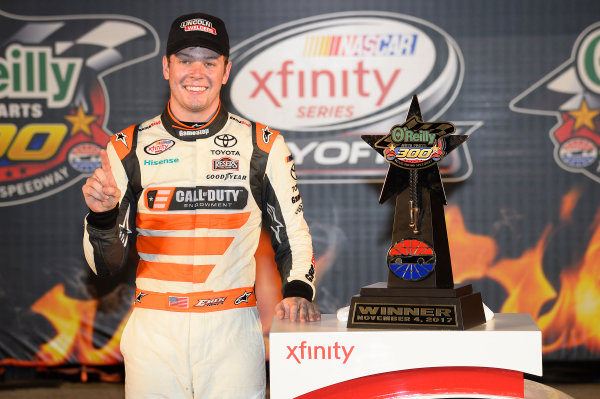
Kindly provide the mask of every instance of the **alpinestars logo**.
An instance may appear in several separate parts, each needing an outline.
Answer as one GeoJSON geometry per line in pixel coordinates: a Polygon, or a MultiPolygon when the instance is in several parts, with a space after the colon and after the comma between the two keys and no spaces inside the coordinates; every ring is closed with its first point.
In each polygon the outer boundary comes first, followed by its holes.
{"type": "Polygon", "coordinates": [[[115,136],[117,141],[120,141],[124,146],[128,148],[128,145],[126,140],[128,136],[122,132],[118,132],[115,136]]]}
{"type": "Polygon", "coordinates": [[[249,298],[252,294],[252,292],[245,292],[237,298],[236,299],[234,302],[235,305],[239,305],[242,303],[248,303],[249,298]]]}
{"type": "Polygon", "coordinates": [[[135,299],[135,303],[141,303],[143,297],[147,296],[148,294],[143,292],[139,292],[135,299]]]}
{"type": "Polygon", "coordinates": [[[0,46],[0,121],[0,206],[18,205],[46,197],[61,191],[87,176],[100,165],[99,150],[107,144],[110,134],[106,127],[109,115],[108,98],[102,79],[107,72],[114,73],[123,67],[153,56],[158,53],[159,44],[154,29],[140,20],[118,15],[108,17],[104,15],[29,17],[14,15],[0,10],[0,24],[3,30],[3,40],[0,46]]]}
{"type": "Polygon", "coordinates": [[[548,133],[554,145],[554,159],[558,166],[570,172],[583,174],[600,184],[600,161],[599,157],[600,139],[600,56],[600,23],[595,23],[584,30],[576,40],[569,59],[518,96],[510,104],[511,110],[522,113],[553,116],[558,121],[548,133]]]}
{"type": "Polygon", "coordinates": [[[265,143],[269,143],[270,140],[270,136],[274,133],[270,131],[269,127],[265,127],[267,128],[262,129],[263,135],[263,140],[265,143]]]}
{"type": "Polygon", "coordinates": [[[131,206],[129,205],[128,205],[126,213],[125,213],[123,222],[119,225],[119,238],[124,248],[125,246],[126,248],[128,241],[128,239],[132,232],[129,227],[130,210],[131,206]]]}
{"type": "Polygon", "coordinates": [[[271,229],[273,232],[277,241],[281,244],[280,232],[283,227],[284,227],[282,223],[277,219],[277,215],[275,207],[270,204],[267,204],[267,212],[271,218],[272,222],[271,229]]]}

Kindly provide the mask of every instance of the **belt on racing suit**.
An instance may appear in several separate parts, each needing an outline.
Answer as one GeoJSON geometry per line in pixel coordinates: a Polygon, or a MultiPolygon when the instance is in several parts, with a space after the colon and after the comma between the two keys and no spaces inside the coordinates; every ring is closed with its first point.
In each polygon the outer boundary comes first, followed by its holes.
{"type": "Polygon", "coordinates": [[[189,293],[184,294],[180,293],[162,293],[136,289],[136,294],[134,306],[140,308],[180,312],[197,312],[204,313],[239,308],[256,306],[256,300],[253,287],[242,287],[229,290],[219,291],[208,291],[189,293]]]}

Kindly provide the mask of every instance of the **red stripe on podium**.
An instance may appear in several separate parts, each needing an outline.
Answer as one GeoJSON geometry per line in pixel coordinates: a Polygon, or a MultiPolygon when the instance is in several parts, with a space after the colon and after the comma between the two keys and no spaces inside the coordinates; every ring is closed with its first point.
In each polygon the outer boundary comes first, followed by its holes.
{"type": "Polygon", "coordinates": [[[522,372],[492,368],[466,367],[441,367],[437,368],[410,369],[371,375],[335,384],[298,396],[297,399],[323,399],[370,398],[385,399],[431,395],[442,395],[448,398],[464,395],[479,395],[491,398],[524,398],[524,378],[522,372]]]}

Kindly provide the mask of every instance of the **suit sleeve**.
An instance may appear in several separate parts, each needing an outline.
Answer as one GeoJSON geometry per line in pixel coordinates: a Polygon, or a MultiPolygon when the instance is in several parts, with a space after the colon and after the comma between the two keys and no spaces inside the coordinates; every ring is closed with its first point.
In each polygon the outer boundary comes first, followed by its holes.
{"type": "Polygon", "coordinates": [[[113,142],[108,143],[107,152],[114,178],[121,193],[121,197],[116,208],[108,212],[98,213],[90,211],[84,221],[84,233],[83,244],[86,261],[94,273],[100,276],[107,276],[121,268],[127,261],[130,254],[130,249],[135,247],[135,229],[136,199],[121,161],[115,150],[113,142]]]}
{"type": "Polygon", "coordinates": [[[271,240],[275,253],[275,258],[282,280],[283,297],[303,297],[311,301],[315,298],[315,289],[314,282],[315,274],[312,241],[307,224],[303,215],[303,204],[296,178],[294,162],[291,154],[282,136],[278,135],[275,140],[269,154],[265,172],[264,210],[267,214],[265,218],[266,226],[271,235],[271,240]]]}

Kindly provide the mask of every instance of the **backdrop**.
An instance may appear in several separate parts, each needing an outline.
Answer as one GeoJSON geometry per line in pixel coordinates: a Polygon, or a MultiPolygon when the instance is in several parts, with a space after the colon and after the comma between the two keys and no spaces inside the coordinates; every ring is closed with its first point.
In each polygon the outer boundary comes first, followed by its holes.
{"type": "MultiPolygon", "coordinates": [[[[404,122],[411,95],[418,94],[424,119],[452,121],[470,139],[441,163],[449,205],[445,207],[455,283],[472,283],[492,311],[530,313],[542,331],[545,360],[600,360],[600,160],[600,3],[596,1],[371,0],[367,1],[129,1],[107,0],[100,2],[7,0],[0,8],[0,364],[18,365],[117,364],[122,361],[117,345],[132,303],[134,270],[132,266],[105,280],[94,277],[85,262],[81,246],[84,215],[87,211],[80,191],[83,180],[99,163],[98,150],[106,144],[110,134],[161,113],[168,97],[168,87],[161,74],[161,59],[170,23],[178,15],[199,10],[220,16],[227,23],[232,47],[233,71],[222,98],[229,110],[282,131],[294,155],[305,215],[313,235],[318,276],[317,303],[328,314],[347,304],[360,287],[387,279],[386,253],[390,245],[393,202],[377,204],[387,163],[360,139],[360,134],[386,134],[394,124],[404,122]]],[[[260,261],[264,291],[271,289],[272,261],[260,261]]],[[[266,330],[272,314],[265,310],[266,330]]]]}

